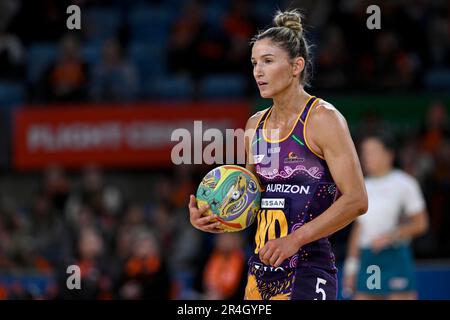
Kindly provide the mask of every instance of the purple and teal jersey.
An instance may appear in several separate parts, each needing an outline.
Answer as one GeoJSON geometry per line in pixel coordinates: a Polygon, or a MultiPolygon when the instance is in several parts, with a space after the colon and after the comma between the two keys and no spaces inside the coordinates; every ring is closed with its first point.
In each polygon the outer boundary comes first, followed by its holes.
{"type": "MultiPolygon", "coordinates": [[[[249,263],[258,268],[268,268],[259,261],[258,252],[269,240],[285,236],[323,213],[337,198],[338,190],[324,158],[313,151],[305,138],[306,124],[312,107],[320,100],[312,96],[307,102],[303,111],[298,117],[289,134],[279,140],[270,140],[265,133],[267,120],[272,112],[272,107],[265,111],[259,120],[251,146],[256,172],[263,189],[261,197],[261,207],[257,216],[257,228],[254,251],[249,263]]],[[[277,270],[287,270],[305,266],[322,268],[328,270],[336,270],[334,256],[328,238],[323,238],[303,246],[294,256],[285,260],[277,270]]]]}

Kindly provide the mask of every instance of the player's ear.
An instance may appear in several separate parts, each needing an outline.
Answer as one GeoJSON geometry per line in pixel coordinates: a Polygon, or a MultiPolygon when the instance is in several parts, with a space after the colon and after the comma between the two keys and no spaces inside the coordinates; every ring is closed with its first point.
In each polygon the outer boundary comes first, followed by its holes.
{"type": "Polygon", "coordinates": [[[305,65],[305,61],[303,57],[298,57],[293,60],[293,76],[295,77],[299,77],[301,73],[304,69],[305,65]]]}

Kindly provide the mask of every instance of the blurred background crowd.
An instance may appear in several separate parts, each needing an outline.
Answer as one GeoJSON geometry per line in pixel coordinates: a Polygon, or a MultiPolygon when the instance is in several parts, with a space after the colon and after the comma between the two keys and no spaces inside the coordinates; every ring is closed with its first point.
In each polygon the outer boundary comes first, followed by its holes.
{"type": "Polygon", "coordinates": [[[88,101],[127,101],[164,98],[195,99],[215,97],[221,93],[220,87],[227,86],[226,97],[255,95],[251,72],[249,40],[257,31],[270,24],[275,9],[289,6],[303,8],[306,14],[304,24],[313,47],[314,67],[313,88],[344,91],[391,91],[448,88],[449,79],[448,68],[450,56],[449,10],[448,1],[387,1],[382,4],[382,29],[369,33],[364,23],[368,15],[365,10],[372,2],[347,0],[293,1],[278,2],[271,0],[259,1],[257,5],[249,1],[202,0],[190,1],[168,0],[43,1],[3,0],[1,4],[0,47],[1,60],[0,71],[2,103],[30,102],[35,103],[88,101]],[[82,29],[70,32],[65,26],[67,16],[66,9],[71,4],[78,4],[82,9],[82,29]]]}
{"type": "MultiPolygon", "coordinates": [[[[446,1],[382,1],[382,28],[371,32],[365,27],[366,9],[374,1],[332,0],[278,1],[214,0],[129,0],[73,0],[0,0],[0,109],[1,113],[0,250],[0,298],[44,299],[63,298],[108,299],[162,298],[167,299],[230,299],[242,296],[252,231],[216,236],[200,233],[189,224],[187,206],[189,194],[194,193],[201,178],[211,166],[176,166],[168,168],[125,169],[105,169],[94,163],[70,170],[55,162],[40,171],[20,172],[13,168],[11,157],[11,117],[18,108],[63,107],[70,104],[113,103],[125,107],[132,103],[150,101],[192,102],[227,98],[250,101],[255,112],[268,103],[260,100],[252,76],[249,40],[259,30],[270,24],[274,10],[299,7],[305,11],[304,25],[313,48],[313,76],[310,92],[332,102],[349,99],[354,95],[396,95],[395,101],[402,101],[415,117],[411,123],[400,125],[392,106],[379,106],[358,111],[348,118],[356,144],[365,133],[383,128],[394,131],[399,143],[397,165],[418,179],[425,195],[430,217],[430,228],[427,234],[414,242],[414,253],[420,261],[450,259],[450,125],[448,115],[450,104],[450,3],[446,1]],[[69,31],[66,27],[67,6],[79,4],[82,15],[82,29],[69,31]],[[80,265],[83,291],[68,290],[66,267],[73,264],[80,265]]],[[[347,233],[345,229],[332,237],[338,263],[345,257],[347,233]]],[[[345,106],[336,102],[336,107],[347,117],[345,106]]]]}

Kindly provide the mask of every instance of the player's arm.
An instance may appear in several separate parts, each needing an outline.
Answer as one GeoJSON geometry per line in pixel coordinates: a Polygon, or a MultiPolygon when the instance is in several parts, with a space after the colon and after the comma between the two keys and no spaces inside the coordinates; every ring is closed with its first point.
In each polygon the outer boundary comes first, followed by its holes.
{"type": "Polygon", "coordinates": [[[378,252],[388,246],[393,244],[393,243],[420,236],[426,232],[428,228],[428,216],[426,210],[421,210],[411,214],[407,216],[408,218],[406,222],[398,227],[392,232],[387,234],[384,234],[375,239],[371,244],[371,248],[374,252],[378,252]]]}
{"type": "Polygon", "coordinates": [[[398,226],[392,235],[393,242],[409,239],[422,235],[428,230],[428,217],[426,205],[419,183],[415,178],[411,177],[407,180],[406,178],[403,195],[403,205],[405,214],[408,219],[405,223],[398,226]]]}
{"type": "Polygon", "coordinates": [[[360,230],[361,226],[356,220],[351,227],[352,227],[350,233],[347,244],[347,253],[346,258],[351,258],[357,260],[359,259],[359,251],[358,242],[360,234],[360,230]]]}
{"type": "Polygon", "coordinates": [[[428,227],[428,216],[426,210],[424,210],[415,213],[408,217],[408,221],[403,225],[402,225],[396,229],[392,236],[394,241],[400,241],[406,239],[417,237],[423,235],[427,231],[428,227]]]}
{"type": "Polygon", "coordinates": [[[418,182],[413,178],[404,180],[404,184],[399,184],[398,188],[399,188],[403,191],[401,200],[403,205],[404,212],[407,220],[396,227],[392,232],[381,235],[372,241],[371,247],[374,252],[378,252],[386,247],[391,245],[396,242],[401,241],[419,236],[425,233],[428,228],[428,216],[424,199],[418,182]]]}
{"type": "Polygon", "coordinates": [[[248,119],[245,129],[245,136],[244,143],[245,141],[246,163],[246,169],[247,169],[252,172],[255,173],[255,167],[253,163],[253,156],[251,150],[251,144],[254,136],[256,132],[255,130],[258,124],[261,117],[267,109],[266,110],[260,111],[256,113],[248,119]]]}
{"type": "Polygon", "coordinates": [[[360,234],[360,230],[361,226],[356,220],[352,225],[352,227],[347,244],[347,254],[344,262],[343,275],[343,289],[342,294],[346,297],[350,297],[354,293],[356,282],[356,276],[359,270],[360,265],[359,260],[359,255],[360,257],[358,242],[360,234]]]}
{"type": "Polygon", "coordinates": [[[360,215],[366,212],[368,207],[368,201],[362,171],[355,147],[346,122],[343,116],[332,106],[325,102],[321,102],[311,110],[310,118],[306,128],[307,138],[311,147],[317,154],[322,155],[325,159],[335,182],[341,194],[340,198],[333,203],[327,210],[295,232],[295,238],[299,247],[324,237],[328,236],[341,229],[353,221],[360,215]]]}

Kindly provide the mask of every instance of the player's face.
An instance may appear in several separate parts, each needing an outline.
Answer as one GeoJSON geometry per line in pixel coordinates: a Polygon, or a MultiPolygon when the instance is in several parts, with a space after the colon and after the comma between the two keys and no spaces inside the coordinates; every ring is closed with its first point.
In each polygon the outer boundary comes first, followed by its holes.
{"type": "Polygon", "coordinates": [[[298,85],[298,78],[293,77],[293,67],[287,52],[274,44],[270,39],[263,39],[258,41],[253,45],[251,61],[253,66],[253,74],[261,94],[262,98],[272,98],[283,92],[291,85],[298,85]]]}
{"type": "Polygon", "coordinates": [[[393,158],[391,152],[385,148],[383,144],[379,140],[375,138],[369,138],[364,140],[362,144],[362,158],[363,166],[367,174],[376,176],[385,173],[392,168],[392,162],[393,158]]]}

